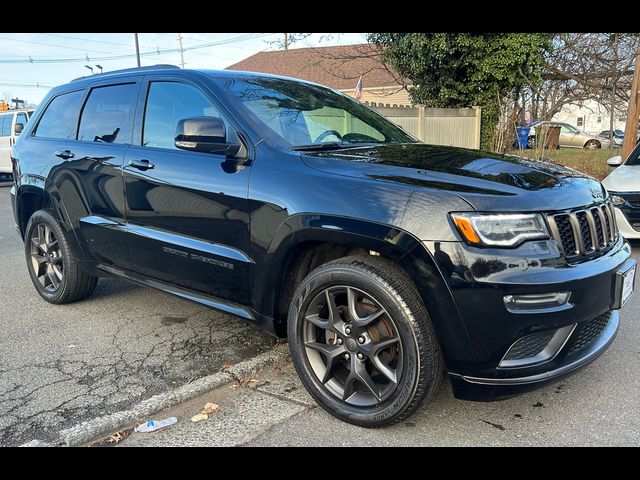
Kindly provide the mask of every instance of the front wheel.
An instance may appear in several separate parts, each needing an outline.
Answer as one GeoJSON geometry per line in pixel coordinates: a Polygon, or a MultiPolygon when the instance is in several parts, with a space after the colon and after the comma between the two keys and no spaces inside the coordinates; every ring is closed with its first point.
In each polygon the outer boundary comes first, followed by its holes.
{"type": "Polygon", "coordinates": [[[438,388],[444,371],[438,345],[430,318],[416,289],[404,271],[389,261],[364,257],[345,257],[318,267],[306,277],[295,292],[290,306],[288,320],[288,337],[294,365],[304,385],[320,406],[339,419],[365,427],[380,427],[401,421],[413,413],[424,400],[430,398],[438,388]]]}

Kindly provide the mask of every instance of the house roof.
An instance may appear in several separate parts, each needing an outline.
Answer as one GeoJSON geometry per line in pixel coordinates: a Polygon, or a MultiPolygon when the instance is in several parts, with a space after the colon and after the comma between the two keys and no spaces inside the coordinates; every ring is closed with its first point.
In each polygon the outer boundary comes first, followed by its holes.
{"type": "Polygon", "coordinates": [[[381,61],[379,52],[373,44],[358,44],[352,45],[325,47],[298,48],[286,50],[260,52],[226,68],[228,70],[240,70],[274,74],[297,78],[321,84],[340,90],[354,89],[360,76],[363,75],[363,88],[393,86],[410,83],[383,65],[381,61]]]}

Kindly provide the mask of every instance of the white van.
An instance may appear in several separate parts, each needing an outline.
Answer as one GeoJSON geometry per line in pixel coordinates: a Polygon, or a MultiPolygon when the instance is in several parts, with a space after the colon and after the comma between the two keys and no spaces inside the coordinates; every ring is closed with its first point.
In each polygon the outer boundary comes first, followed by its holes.
{"type": "Polygon", "coordinates": [[[33,112],[33,110],[10,110],[6,111],[0,111],[0,175],[12,174],[12,166],[10,158],[10,152],[11,148],[15,143],[17,137],[26,125],[28,120],[33,112]]]}

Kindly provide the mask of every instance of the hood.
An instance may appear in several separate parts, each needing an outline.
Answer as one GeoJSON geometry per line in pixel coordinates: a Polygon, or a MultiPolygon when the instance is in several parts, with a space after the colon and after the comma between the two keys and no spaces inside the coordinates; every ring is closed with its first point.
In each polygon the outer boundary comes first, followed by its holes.
{"type": "Polygon", "coordinates": [[[598,181],[576,171],[549,163],[513,156],[459,148],[413,143],[409,144],[393,144],[304,153],[303,160],[309,167],[333,174],[363,177],[373,180],[398,183],[428,189],[446,190],[463,198],[478,210],[497,211],[551,211],[579,207],[603,201],[607,193],[598,181]]]}
{"type": "Polygon", "coordinates": [[[623,165],[614,169],[602,182],[603,186],[610,192],[640,192],[640,166],[627,166],[623,165]]]}

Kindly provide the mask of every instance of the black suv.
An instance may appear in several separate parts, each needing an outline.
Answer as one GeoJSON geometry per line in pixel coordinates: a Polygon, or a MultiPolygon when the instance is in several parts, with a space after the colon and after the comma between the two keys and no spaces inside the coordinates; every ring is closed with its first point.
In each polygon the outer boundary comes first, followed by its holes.
{"type": "Polygon", "coordinates": [[[39,294],[50,303],[62,304],[89,297],[100,275],[113,275],[156,288],[247,319],[276,335],[288,338],[294,365],[306,387],[320,405],[342,420],[365,426],[380,426],[404,419],[436,391],[447,370],[456,397],[479,400],[505,397],[556,379],[594,360],[610,345],[618,329],[619,310],[633,291],[635,264],[629,246],[619,234],[606,190],[595,180],[559,166],[485,152],[423,144],[357,101],[319,85],[275,76],[229,71],[197,71],[159,65],[80,78],[50,91],[12,150],[15,183],[11,191],[17,229],[24,238],[28,271],[39,294]]]}

